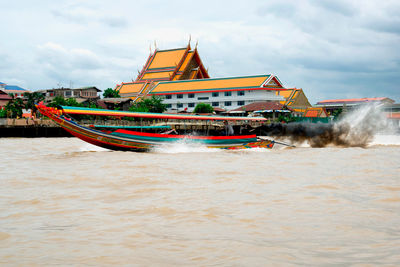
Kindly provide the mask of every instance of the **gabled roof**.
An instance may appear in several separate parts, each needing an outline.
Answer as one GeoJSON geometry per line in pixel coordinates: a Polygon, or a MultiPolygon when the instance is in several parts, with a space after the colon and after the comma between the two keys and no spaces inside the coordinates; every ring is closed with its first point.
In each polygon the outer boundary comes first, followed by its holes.
{"type": "Polygon", "coordinates": [[[312,108],[307,108],[307,109],[304,113],[304,117],[312,118],[321,117],[327,117],[328,115],[325,110],[324,108],[318,107],[310,107],[312,108]]]}
{"type": "Polygon", "coordinates": [[[15,85],[5,85],[4,89],[6,90],[19,91],[29,91],[25,89],[15,85]]]}
{"type": "Polygon", "coordinates": [[[260,102],[256,102],[246,105],[230,111],[242,111],[251,112],[259,110],[281,110],[285,109],[284,105],[278,102],[271,102],[264,101],[260,102]]]}
{"type": "Polygon", "coordinates": [[[267,87],[270,81],[276,82],[275,76],[271,75],[259,75],[255,76],[235,77],[206,79],[186,80],[164,82],[160,82],[151,90],[150,94],[172,94],[194,92],[206,92],[229,91],[252,90],[273,90],[271,87],[267,87]]]}
{"type": "Polygon", "coordinates": [[[284,91],[280,91],[277,93],[285,98],[285,100],[279,102],[284,105],[291,107],[297,111],[300,111],[299,110],[299,108],[303,109],[302,112],[304,112],[306,108],[307,107],[311,107],[311,105],[309,102],[302,89],[294,88],[290,88],[284,91]],[[295,107],[297,107],[297,110],[296,109],[295,107]]]}
{"type": "Polygon", "coordinates": [[[195,50],[191,51],[190,43],[188,46],[184,48],[173,49],[167,50],[157,50],[150,54],[142,70],[137,77],[136,81],[164,81],[177,80],[181,78],[184,73],[190,65],[191,59],[196,60],[197,64],[200,68],[201,72],[200,78],[209,78],[208,74],[201,61],[196,48],[195,50]]]}
{"type": "Polygon", "coordinates": [[[129,93],[139,93],[143,90],[147,83],[145,82],[133,82],[129,83],[123,83],[116,88],[119,92],[120,94],[129,93]]]}
{"type": "Polygon", "coordinates": [[[10,95],[2,90],[0,90],[0,99],[3,100],[9,100],[13,99],[10,95]]]}

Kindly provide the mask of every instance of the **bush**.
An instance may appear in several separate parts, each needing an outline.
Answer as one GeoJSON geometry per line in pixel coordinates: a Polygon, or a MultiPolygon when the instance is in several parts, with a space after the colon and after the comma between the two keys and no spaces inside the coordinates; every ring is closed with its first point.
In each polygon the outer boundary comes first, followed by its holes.
{"type": "Polygon", "coordinates": [[[214,111],[213,107],[209,104],[203,103],[198,103],[195,108],[193,112],[196,113],[213,113],[214,111]]]}

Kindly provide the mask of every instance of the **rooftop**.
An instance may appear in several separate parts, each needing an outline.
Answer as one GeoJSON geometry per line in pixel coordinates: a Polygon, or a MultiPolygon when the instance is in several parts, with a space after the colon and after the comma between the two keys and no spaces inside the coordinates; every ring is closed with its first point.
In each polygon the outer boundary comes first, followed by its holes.
{"type": "Polygon", "coordinates": [[[246,76],[242,77],[214,78],[176,81],[160,82],[151,90],[150,94],[168,94],[194,92],[227,91],[234,91],[254,89],[269,89],[273,90],[275,88],[283,88],[277,77],[269,74],[267,75],[246,76]],[[275,85],[274,87],[269,86],[271,83],[275,85]]]}
{"type": "Polygon", "coordinates": [[[242,111],[251,112],[261,110],[283,110],[286,108],[281,103],[277,102],[269,102],[263,101],[265,102],[256,102],[246,105],[230,111],[242,111]]]}
{"type": "Polygon", "coordinates": [[[380,102],[385,101],[394,103],[394,100],[391,99],[386,97],[376,97],[374,98],[363,98],[345,99],[338,99],[324,100],[317,103],[317,105],[330,104],[342,104],[347,103],[345,104],[356,103],[377,102],[380,102]]]}

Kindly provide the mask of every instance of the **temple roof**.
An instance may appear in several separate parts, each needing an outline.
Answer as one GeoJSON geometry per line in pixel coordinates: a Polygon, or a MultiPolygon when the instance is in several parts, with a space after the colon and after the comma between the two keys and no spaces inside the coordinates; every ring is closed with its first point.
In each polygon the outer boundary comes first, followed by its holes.
{"type": "MultiPolygon", "coordinates": [[[[275,76],[271,75],[259,75],[257,76],[234,77],[224,78],[202,79],[178,81],[160,82],[151,90],[150,94],[169,94],[186,92],[196,92],[219,91],[231,91],[263,89],[269,89],[273,90],[274,88],[268,86],[272,81],[273,85],[279,81],[275,76]]],[[[276,90],[284,87],[280,84],[278,84],[276,90]]]]}
{"type": "Polygon", "coordinates": [[[321,117],[327,117],[328,115],[325,110],[324,108],[318,107],[309,107],[304,113],[304,117],[312,118],[321,117]]]}
{"type": "Polygon", "coordinates": [[[119,89],[119,93],[140,93],[146,84],[145,82],[133,82],[131,83],[123,83],[119,86],[118,91],[119,89]]]}
{"type": "Polygon", "coordinates": [[[207,71],[204,67],[198,54],[197,49],[191,50],[190,43],[187,47],[167,50],[157,50],[150,54],[142,70],[135,81],[167,81],[192,78],[209,78],[207,71]],[[183,74],[193,71],[189,68],[193,67],[192,60],[196,62],[195,66],[202,72],[199,75],[191,77],[184,77],[183,74]]]}

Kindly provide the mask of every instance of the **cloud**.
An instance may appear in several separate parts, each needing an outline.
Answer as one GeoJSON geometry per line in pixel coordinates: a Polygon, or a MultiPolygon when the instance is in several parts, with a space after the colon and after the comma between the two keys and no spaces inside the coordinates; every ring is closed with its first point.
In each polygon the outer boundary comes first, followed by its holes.
{"type": "Polygon", "coordinates": [[[126,19],[120,16],[113,15],[108,12],[103,13],[102,11],[94,7],[88,7],[77,5],[68,5],[63,8],[59,9],[55,9],[51,11],[53,15],[57,18],[61,18],[69,22],[79,24],[86,23],[84,24],[94,23],[98,23],[112,27],[116,28],[121,27],[126,27],[128,24],[126,19]]]}
{"type": "Polygon", "coordinates": [[[344,0],[328,1],[306,0],[249,0],[232,4],[229,0],[213,1],[206,0],[192,9],[187,8],[182,12],[184,1],[169,1],[152,0],[144,1],[60,0],[25,4],[29,9],[20,10],[21,3],[10,2],[3,10],[3,20],[11,23],[0,24],[0,29],[8,41],[1,44],[0,60],[8,67],[0,69],[2,76],[26,81],[29,88],[45,88],[54,86],[61,81],[68,84],[71,79],[76,86],[95,85],[101,88],[113,87],[123,81],[129,81],[137,75],[136,69],[141,69],[149,54],[149,45],[154,49],[154,40],[160,50],[185,46],[192,35],[192,47],[198,39],[200,56],[213,77],[236,76],[269,73],[275,73],[286,86],[302,87],[312,102],[326,98],[340,98],[348,96],[368,96],[375,93],[390,97],[398,86],[400,52],[398,48],[400,41],[400,2],[394,0],[380,1],[344,0]],[[384,86],[373,79],[384,81],[384,86]],[[18,14],[19,20],[14,19],[18,14]]]}

